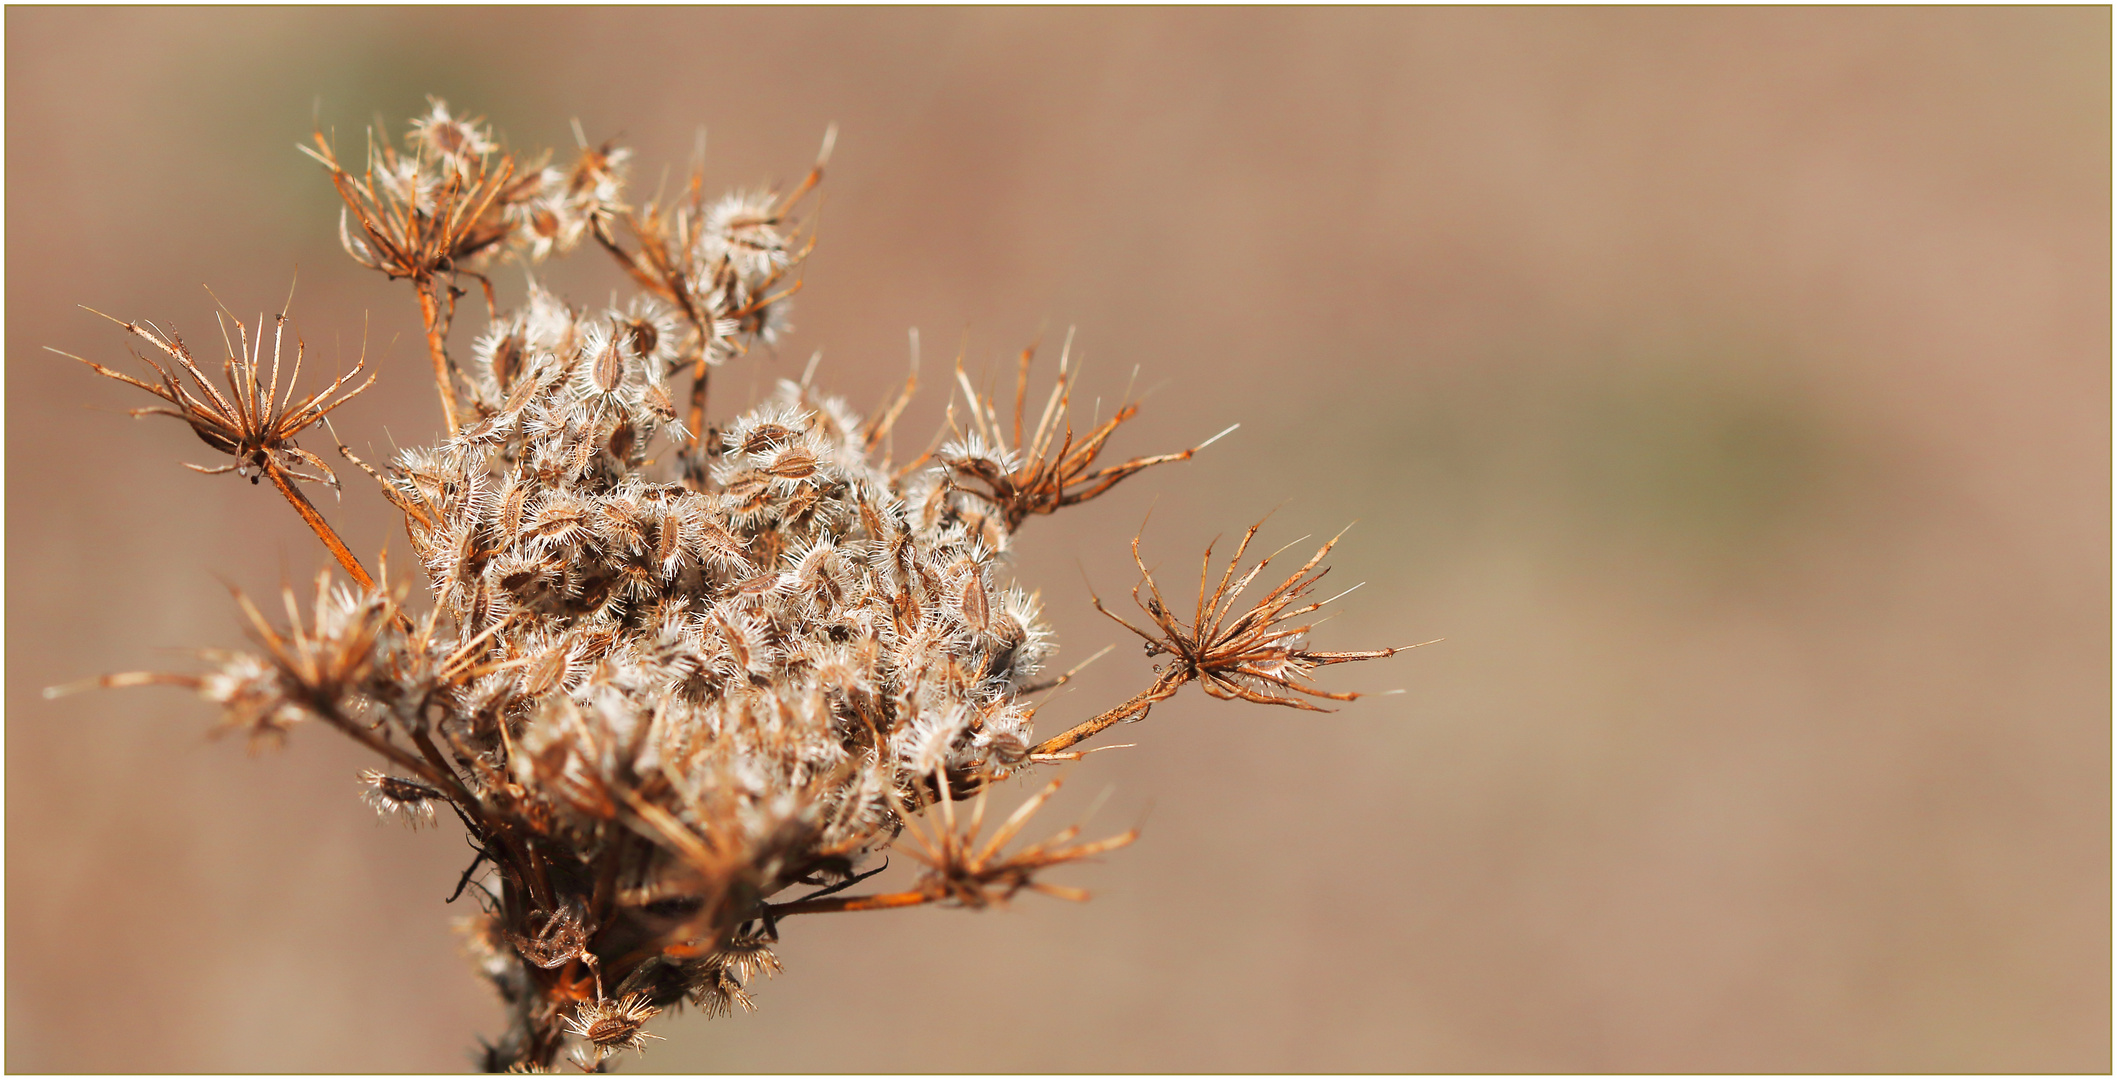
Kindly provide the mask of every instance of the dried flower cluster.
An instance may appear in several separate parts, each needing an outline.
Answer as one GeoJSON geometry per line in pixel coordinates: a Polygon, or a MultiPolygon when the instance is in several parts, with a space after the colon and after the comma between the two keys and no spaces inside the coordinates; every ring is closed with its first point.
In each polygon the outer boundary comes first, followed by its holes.
{"type": "Polygon", "coordinates": [[[1078,828],[1008,851],[1055,781],[980,842],[988,786],[1035,764],[1079,757],[1075,744],[1198,681],[1211,695],[1311,708],[1313,668],[1395,652],[1317,652],[1305,644],[1321,552],[1246,608],[1238,601],[1270,560],[1240,570],[1254,527],[1188,622],[1175,616],[1141,563],[1147,655],[1170,658],[1146,691],[1040,743],[1028,695],[1064,680],[1045,676],[1054,645],[1036,600],[1002,578],[1014,534],[1029,518],[1089,499],[1144,468],[1196,450],[1101,465],[1105,444],[1136,404],[1078,435],[1069,421],[1071,357],[1030,425],[1025,351],[1010,420],[957,369],[964,413],[936,450],[898,467],[883,452],[913,384],[867,420],[801,379],[720,427],[704,426],[710,369],[780,336],[810,237],[792,215],[822,176],[823,158],[796,189],[705,199],[699,168],[681,198],[634,209],[623,200],[628,151],[583,143],[571,168],[518,164],[484,128],[435,102],[401,150],[375,132],[362,171],[347,170],[320,134],[312,149],[346,202],[341,239],[354,259],[415,286],[448,436],[374,469],[340,446],[401,512],[433,603],[421,613],[363,568],[296,486],[336,478],[295,440],[350,397],[351,372],[305,398],[278,387],[283,312],[266,362],[264,320],[229,344],[222,395],[176,336],[123,322],[196,384],[148,359],[158,383],[91,366],[163,399],[143,412],[176,415],[246,475],[268,477],[320,535],[354,584],[321,577],[306,616],[289,590],[281,625],[241,599],[258,651],[212,655],[205,673],[107,676],[101,685],[180,684],[222,707],[225,728],[271,742],[299,723],[322,722],[371,747],[390,767],[362,774],[363,796],[383,815],[417,827],[456,817],[480,853],[462,883],[485,907],[466,932],[480,968],[511,1006],[512,1028],[486,1051],[489,1068],[550,1068],[572,1040],[582,1068],[644,1045],[648,1019],[683,1001],[714,1015],[749,1006],[752,981],[775,970],[778,923],[791,915],[941,902],[981,908],[1028,889],[1080,899],[1039,873],[1131,842],[1133,833],[1077,843],[1078,828]],[[533,263],[594,240],[641,290],[620,309],[575,308],[535,285],[520,310],[497,312],[460,362],[446,347],[461,283],[502,257],[533,263]],[[869,855],[903,840],[924,873],[904,892],[853,894],[869,855]],[[669,383],[690,380],[681,412],[669,383]]]}

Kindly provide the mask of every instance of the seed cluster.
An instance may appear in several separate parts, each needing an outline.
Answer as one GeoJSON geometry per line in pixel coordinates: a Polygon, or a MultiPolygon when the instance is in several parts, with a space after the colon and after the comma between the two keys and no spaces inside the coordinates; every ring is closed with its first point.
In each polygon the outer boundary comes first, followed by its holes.
{"type": "Polygon", "coordinates": [[[323,465],[291,440],[330,410],[341,380],[292,411],[271,411],[279,355],[261,384],[263,321],[225,367],[248,412],[211,395],[181,340],[124,324],[197,378],[205,392],[102,372],[155,393],[196,430],[236,432],[209,444],[270,477],[354,580],[348,587],[321,576],[306,618],[289,590],[284,624],[240,600],[259,653],[215,653],[201,675],[109,675],[102,685],[185,685],[224,708],[224,728],[273,742],[300,722],[323,722],[370,747],[392,766],[362,774],[363,796],[382,814],[421,827],[448,814],[463,822],[479,854],[458,885],[482,903],[464,929],[473,958],[511,1006],[512,1028],[487,1053],[492,1068],[549,1068],[572,1037],[584,1068],[644,1044],[647,1019],[682,1002],[714,1015],[751,1007],[752,980],[777,971],[778,922],[794,915],[936,903],[983,907],[1029,889],[1079,899],[1085,894],[1038,880],[1042,870],[1123,846],[1134,834],[1077,843],[1078,829],[1008,850],[1053,783],[981,841],[986,788],[1036,763],[1079,757],[1073,745],[1198,681],[1213,695],[1308,708],[1302,696],[1345,700],[1306,681],[1315,667],[1395,652],[1316,653],[1297,619],[1328,547],[1246,611],[1235,602],[1270,559],[1235,576],[1249,537],[1189,623],[1174,618],[1145,569],[1148,655],[1172,657],[1147,690],[1061,734],[1036,742],[1030,693],[1061,681],[1044,676],[1054,645],[1035,598],[1005,580],[1004,558],[1026,520],[1086,500],[1150,465],[1187,458],[1199,448],[1105,465],[1097,459],[1134,404],[1080,434],[1069,421],[1071,360],[1027,427],[1025,351],[1011,422],[957,370],[963,413],[935,450],[899,467],[884,452],[913,384],[868,419],[802,381],[782,381],[768,400],[713,428],[704,423],[710,370],[781,334],[806,241],[791,213],[822,175],[821,161],[790,195],[749,191],[708,203],[696,170],[684,197],[635,209],[622,200],[627,151],[585,144],[573,168],[518,167],[487,131],[435,102],[401,152],[377,136],[364,173],[345,170],[321,135],[314,150],[348,205],[341,236],[352,257],[416,286],[448,435],[373,468],[340,446],[401,512],[432,606],[415,615],[403,590],[371,577],[295,487],[323,465]],[[620,307],[584,310],[532,284],[519,310],[498,311],[460,362],[445,347],[461,281],[485,282],[475,267],[508,255],[530,264],[593,238],[640,289],[620,307]],[[852,895],[870,855],[897,843],[923,871],[907,890],[852,895]],[[690,408],[680,413],[670,382],[687,378],[690,408]]]}

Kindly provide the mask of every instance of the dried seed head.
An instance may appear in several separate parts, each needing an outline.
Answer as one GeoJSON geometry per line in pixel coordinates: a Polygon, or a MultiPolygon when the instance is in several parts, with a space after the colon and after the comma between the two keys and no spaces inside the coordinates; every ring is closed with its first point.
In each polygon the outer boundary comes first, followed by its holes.
{"type": "Polygon", "coordinates": [[[756,425],[737,439],[736,433],[730,432],[730,445],[740,452],[753,455],[765,453],[791,440],[800,433],[796,430],[773,422],[764,422],[756,425]]]}
{"type": "Polygon", "coordinates": [[[769,940],[755,935],[737,934],[710,958],[712,962],[733,973],[745,985],[760,973],[769,976],[778,974],[782,968],[769,940]]]}
{"type": "Polygon", "coordinates": [[[526,961],[540,968],[553,969],[561,967],[582,956],[592,932],[579,907],[570,904],[555,913],[536,912],[530,915],[529,922],[536,924],[533,936],[510,933],[509,938],[526,961]]]}
{"type": "Polygon", "coordinates": [[[636,993],[620,1001],[605,999],[584,1003],[564,1023],[568,1032],[591,1043],[598,1059],[606,1053],[628,1049],[643,1052],[646,1039],[661,1038],[643,1031],[643,1024],[661,1011],[648,1003],[647,995],[636,993]]]}
{"type": "Polygon", "coordinates": [[[745,1012],[754,1011],[755,1005],[735,970],[718,962],[708,961],[691,974],[690,1002],[710,1018],[729,1016],[737,1007],[745,1012]]]}
{"type": "Polygon", "coordinates": [[[818,461],[813,455],[799,448],[790,448],[777,455],[764,470],[766,474],[780,480],[802,480],[814,475],[818,466],[818,461]]]}
{"type": "Polygon", "coordinates": [[[625,367],[620,349],[620,338],[616,335],[611,335],[594,357],[591,377],[596,388],[606,394],[615,393],[623,382],[625,367]]]}
{"type": "Polygon", "coordinates": [[[298,378],[306,347],[298,338],[286,392],[280,392],[279,379],[286,317],[283,311],[274,321],[273,354],[268,363],[263,356],[265,321],[260,315],[254,331],[236,320],[237,338],[222,365],[228,392],[224,395],[209,382],[183,341],[140,323],[125,322],[103,315],[174,362],[168,369],[149,357],[140,356],[160,382],[148,383],[68,353],[60,353],[81,362],[107,377],[143,389],[169,404],[131,410],[134,416],[167,415],[183,420],[205,444],[235,460],[219,467],[186,466],[208,475],[234,471],[256,483],[271,471],[286,479],[337,484],[336,476],[321,459],[297,446],[294,439],[374,383],[374,377],[340,393],[363,370],[364,360],[317,392],[296,401],[291,383],[298,378]]]}
{"type": "Polygon", "coordinates": [[[465,120],[452,117],[444,100],[430,97],[430,112],[425,116],[414,120],[411,126],[414,137],[435,154],[448,159],[481,156],[493,152],[497,147],[482,129],[482,119],[465,120]]]}
{"type": "MultiPolygon", "coordinates": [[[[445,799],[468,823],[479,857],[462,875],[487,908],[471,950],[515,1015],[488,1063],[547,1065],[570,1033],[586,1069],[646,1042],[645,1021],[685,995],[711,1015],[749,1008],[752,979],[776,971],[777,921],[791,914],[937,903],[987,907],[1029,889],[1077,899],[1084,894],[1037,880],[1042,871],[1122,846],[1133,834],[1078,844],[1078,828],[1006,851],[1050,788],[981,840],[985,789],[1016,771],[1069,756],[1067,748],[1199,681],[1209,693],[1291,705],[1330,695],[1307,681],[1314,667],[1386,654],[1315,652],[1300,625],[1317,560],[1241,614],[1233,602],[1262,568],[1225,577],[1187,620],[1171,612],[1148,577],[1137,595],[1152,622],[1149,650],[1174,657],[1145,692],[1057,736],[1035,743],[1028,694],[1067,680],[1034,681],[1054,647],[1036,600],[1005,582],[1003,557],[1026,518],[1086,500],[1147,467],[1193,453],[1098,463],[1128,404],[1078,438],[1067,421],[1071,358],[1039,414],[1026,411],[1026,354],[1010,423],[958,373],[969,402],[935,452],[900,470],[883,458],[903,395],[871,423],[801,379],[709,429],[705,372],[782,331],[806,245],[791,211],[821,176],[821,162],[790,195],[751,191],[710,202],[697,175],[676,201],[632,209],[619,201],[627,152],[586,142],[568,170],[499,156],[486,130],[435,101],[402,154],[380,139],[370,168],[344,170],[320,139],[316,151],[347,205],[343,243],[362,263],[419,283],[433,341],[441,341],[474,256],[503,251],[533,262],[595,237],[644,291],[628,303],[588,316],[531,281],[523,307],[493,316],[466,369],[475,415],[436,446],[403,450],[378,478],[399,510],[434,600],[417,621],[379,588],[323,589],[305,620],[290,597],[284,629],[241,600],[263,654],[222,656],[205,675],[113,677],[106,686],[158,681],[191,687],[223,706],[228,726],[270,740],[299,720],[329,723],[390,760],[392,773],[363,773],[364,797],[381,813],[428,825],[445,799]],[[908,892],[842,896],[864,856],[895,846],[925,866],[908,892]],[[693,378],[683,420],[665,380],[693,378]],[[955,800],[981,792],[962,823],[955,800]]],[[[336,384],[297,403],[282,395],[245,328],[225,395],[208,384],[176,338],[127,324],[176,365],[157,384],[96,369],[151,392],[237,469],[329,472],[290,441],[352,395],[336,384]]],[[[437,382],[455,386],[444,343],[433,345],[437,382]]]]}
{"type": "Polygon", "coordinates": [[[369,131],[369,161],[365,169],[348,169],[339,162],[330,143],[319,130],[302,151],[326,168],[345,206],[340,219],[341,244],[357,262],[390,275],[427,283],[435,274],[460,270],[473,259],[498,249],[522,229],[525,206],[537,198],[542,178],[534,169],[519,177],[512,156],[491,157],[498,148],[479,122],[456,119],[439,99],[431,99],[430,113],[412,121],[411,146],[401,153],[382,132],[369,131]]]}
{"type": "Polygon", "coordinates": [[[389,775],[377,769],[366,769],[360,775],[364,799],[384,818],[395,818],[415,829],[436,822],[437,804],[442,797],[440,791],[424,783],[389,775]]]}

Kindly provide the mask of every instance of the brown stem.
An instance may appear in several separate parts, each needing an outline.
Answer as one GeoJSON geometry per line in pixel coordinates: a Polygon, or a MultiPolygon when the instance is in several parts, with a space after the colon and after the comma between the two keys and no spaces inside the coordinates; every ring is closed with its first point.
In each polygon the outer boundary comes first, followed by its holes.
{"type": "Polygon", "coordinates": [[[1164,675],[1151,687],[1123,703],[1031,748],[1031,755],[1059,753],[1115,724],[1130,719],[1143,718],[1154,704],[1171,696],[1189,679],[1172,672],[1164,675]]]}
{"type": "MultiPolygon", "coordinates": [[[[437,788],[456,805],[480,841],[490,844],[494,841],[493,830],[477,799],[461,783],[455,774],[444,765],[431,764],[399,748],[385,736],[341,713],[333,703],[311,707],[324,721],[389,760],[405,768],[437,788]],[[483,829],[472,825],[473,821],[488,823],[483,829]]],[[[416,740],[430,750],[433,744],[421,734],[416,740]]]]}
{"type": "Polygon", "coordinates": [[[496,863],[503,858],[507,864],[503,871],[503,879],[516,882],[528,893],[531,906],[545,911],[555,910],[555,903],[549,888],[548,879],[544,875],[527,838],[518,841],[514,826],[502,818],[487,816],[488,834],[491,844],[497,850],[496,863]]]}
{"type": "Polygon", "coordinates": [[[694,382],[691,391],[688,418],[691,447],[698,447],[704,439],[703,426],[708,393],[709,368],[706,357],[706,345],[701,351],[694,370],[694,382]]]}
{"type": "MultiPolygon", "coordinates": [[[[591,233],[598,242],[634,280],[649,290],[659,293],[666,287],[641,269],[638,262],[631,253],[626,252],[607,230],[603,219],[597,217],[591,221],[591,233]]],[[[626,219],[636,237],[641,235],[641,230],[628,211],[626,219]]]]}
{"type": "Polygon", "coordinates": [[[614,911],[618,877],[627,848],[626,835],[620,832],[600,859],[596,881],[590,900],[590,915],[599,923],[607,923],[614,911]]]}
{"type": "Polygon", "coordinates": [[[454,791],[460,790],[460,785],[454,784],[454,778],[437,772],[433,767],[352,719],[343,715],[334,707],[315,707],[311,709],[326,722],[380,755],[410,771],[454,797],[454,791]]]}
{"type": "MultiPolygon", "coordinates": [[[[544,972],[516,954],[516,958],[528,990],[513,998],[508,1032],[496,1044],[488,1047],[484,1065],[488,1072],[502,1072],[523,1065],[549,1069],[560,1045],[555,1030],[559,1024],[556,1008],[545,1008],[550,996],[544,972]]],[[[522,921],[533,900],[526,903],[522,894],[522,878],[518,875],[502,874],[499,919],[510,932],[524,929],[522,921]]]]}
{"type": "Polygon", "coordinates": [[[451,781],[447,788],[452,798],[467,809],[474,812],[477,805],[475,798],[471,796],[467,788],[461,783],[452,767],[426,731],[415,727],[410,730],[411,739],[432,767],[451,781]]]}
{"type": "Polygon", "coordinates": [[[800,914],[886,909],[913,906],[932,902],[940,897],[924,891],[908,891],[888,894],[873,894],[850,897],[833,897],[765,906],[765,911],[774,918],[800,914]]]}
{"type": "MultiPolygon", "coordinates": [[[[376,588],[372,579],[316,508],[298,489],[276,464],[267,462],[266,472],[297,512],[319,537],[344,569],[363,589],[372,590],[376,588]]],[[[410,619],[400,610],[393,611],[393,621],[408,635],[413,629],[410,619]]]]}
{"type": "Polygon", "coordinates": [[[453,437],[458,428],[456,404],[449,372],[438,306],[432,294],[432,282],[423,280],[414,282],[420,306],[447,433],[453,437]]]}
{"type": "Polygon", "coordinates": [[[517,1071],[516,1066],[529,1066],[528,1071],[552,1071],[564,1044],[565,1034],[561,1024],[559,1008],[544,977],[550,974],[530,965],[525,961],[523,966],[530,977],[532,992],[522,994],[514,1004],[511,1031],[500,1043],[501,1051],[486,1063],[492,1071],[517,1071]]]}
{"type": "Polygon", "coordinates": [[[274,484],[321,540],[345,570],[363,589],[372,590],[375,586],[373,580],[315,507],[296,487],[277,464],[268,460],[264,470],[274,484]]]}

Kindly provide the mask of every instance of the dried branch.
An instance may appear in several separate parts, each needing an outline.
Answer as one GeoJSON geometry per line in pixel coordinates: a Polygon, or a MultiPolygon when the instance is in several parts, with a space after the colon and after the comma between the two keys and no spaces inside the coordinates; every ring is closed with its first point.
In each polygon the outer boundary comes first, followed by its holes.
{"type": "Polygon", "coordinates": [[[960,825],[945,783],[937,776],[941,822],[923,827],[907,812],[903,818],[905,833],[914,841],[909,853],[928,868],[915,889],[895,893],[813,899],[766,906],[763,910],[773,919],[799,914],[887,909],[931,903],[949,903],[974,909],[1004,903],[1025,888],[1078,902],[1089,898],[1085,891],[1038,882],[1036,874],[1051,867],[1079,861],[1129,845],[1139,837],[1137,828],[1091,843],[1073,843],[1082,826],[1069,826],[1047,840],[1003,854],[1002,849],[1015,838],[1028,821],[1060,787],[1064,779],[1055,779],[1015,810],[982,845],[978,843],[986,809],[986,793],[979,792],[969,821],[960,825]]]}
{"type": "Polygon", "coordinates": [[[1010,439],[991,400],[977,393],[958,363],[956,380],[966,396],[971,428],[967,436],[942,448],[938,457],[960,487],[996,507],[1011,532],[1032,515],[1045,514],[1092,499],[1131,476],[1154,465],[1185,460],[1232,431],[1238,424],[1187,450],[1138,458],[1096,469],[1095,464],[1109,438],[1139,411],[1138,403],[1127,403],[1077,441],[1069,413],[1071,382],[1077,373],[1070,365],[1071,333],[1060,356],[1058,377],[1033,428],[1025,441],[1024,428],[1027,378],[1036,347],[1021,351],[1010,439]]]}
{"type": "Polygon", "coordinates": [[[183,420],[207,446],[236,459],[216,468],[186,463],[186,467],[208,475],[235,472],[254,483],[268,477],[336,559],[363,588],[373,588],[372,579],[311,502],[295,486],[294,481],[326,483],[338,489],[337,477],[321,459],[298,446],[293,439],[373,384],[375,376],[340,394],[341,388],[361,374],[364,358],[321,390],[295,401],[294,394],[306,345],[299,339],[284,395],[279,388],[281,349],[287,317],[284,311],[274,317],[273,354],[268,372],[262,372],[263,316],[252,341],[249,330],[237,320],[238,342],[231,343],[223,366],[228,392],[224,395],[209,382],[180,338],[87,308],[143,340],[175,362],[173,371],[148,356],[133,354],[155,372],[158,382],[149,383],[69,353],[52,350],[86,365],[102,375],[149,392],[170,404],[129,410],[133,416],[164,415],[183,420]],[[296,471],[299,466],[312,467],[320,476],[296,471]]]}
{"type": "Polygon", "coordinates": [[[511,238],[520,224],[511,218],[541,190],[542,178],[535,168],[519,176],[513,156],[499,153],[476,121],[451,118],[444,103],[435,100],[432,113],[413,124],[419,143],[409,154],[398,151],[384,132],[370,129],[368,163],[359,175],[342,166],[324,133],[313,132],[313,145],[298,148],[326,168],[343,203],[339,230],[342,245],[355,260],[392,278],[410,279],[416,292],[447,432],[459,429],[456,396],[445,341],[457,291],[444,277],[469,270],[467,263],[511,238]],[[347,214],[359,227],[358,237],[347,229],[347,214]]]}
{"type": "Polygon", "coordinates": [[[1173,615],[1139,552],[1139,537],[1135,536],[1131,551],[1142,578],[1131,594],[1159,633],[1143,630],[1105,608],[1098,597],[1092,601],[1096,609],[1144,640],[1147,656],[1170,656],[1174,662],[1163,666],[1154,685],[1128,701],[1032,748],[1032,757],[1057,754],[1116,723],[1142,719],[1153,706],[1194,680],[1214,697],[1328,712],[1296,695],[1336,701],[1356,700],[1358,693],[1327,691],[1310,683],[1309,676],[1315,667],[1389,657],[1403,648],[1330,652],[1310,649],[1306,642],[1313,625],[1286,625],[1338,598],[1301,604],[1328,570],[1311,573],[1344,533],[1333,537],[1293,574],[1232,619],[1236,601],[1278,553],[1266,556],[1237,579],[1234,575],[1262,522],[1248,528],[1220,580],[1208,591],[1213,546],[1209,545],[1202,559],[1198,599],[1192,620],[1187,623],[1173,615]]]}
{"type": "Polygon", "coordinates": [[[1073,678],[1046,674],[1055,646],[1037,595],[1007,584],[1004,555],[1024,520],[1093,498],[1140,471],[1204,448],[1104,464],[1107,445],[1136,402],[1076,434],[1069,413],[1078,368],[1068,344],[1042,410],[1031,416],[1023,351],[1009,420],[955,368],[968,409],[906,466],[885,459],[919,376],[916,334],[906,383],[867,420],[811,386],[812,372],[710,429],[704,416],[711,367],[780,338],[816,232],[816,213],[794,216],[820,184],[836,129],[798,185],[706,198],[701,164],[678,197],[633,208],[623,198],[630,151],[584,137],[570,167],[524,164],[437,99],[398,149],[376,128],[360,172],[343,166],[321,133],[305,152],[325,166],[342,200],[341,243],[359,263],[414,283],[448,436],[371,465],[337,444],[399,510],[432,605],[415,620],[382,571],[372,579],[299,486],[338,478],[294,440],[364,389],[360,365],[307,397],[279,381],[283,310],[264,364],[264,325],[235,325],[222,389],[207,380],[182,342],[145,324],[118,324],[150,345],[147,380],[80,361],[159,400],[135,413],[175,416],[232,465],[198,469],[270,479],[358,585],[340,589],[323,576],[306,614],[287,589],[283,624],[236,594],[254,650],[206,653],[203,673],[108,675],[86,686],[181,686],[219,706],[222,730],[270,744],[306,721],[330,725],[389,763],[359,775],[358,794],[382,817],[423,828],[451,809],[476,854],[452,895],[476,898],[466,943],[508,1008],[509,1027],[484,1056],[491,1068],[551,1068],[572,1040],[584,1070],[646,1043],[648,1021],[685,1000],[712,1017],[751,1008],[753,979],[776,971],[777,922],[788,915],[940,904],[987,908],[1029,891],[1084,900],[1044,872],[1131,844],[1137,830],[1083,843],[1078,826],[1014,847],[1055,781],[983,836],[990,787],[1026,768],[1084,756],[1076,745],[1199,682],[1213,695],[1304,708],[1352,697],[1313,684],[1314,668],[1396,652],[1319,652],[1306,643],[1322,551],[1244,610],[1237,606],[1272,559],[1241,569],[1254,527],[1213,585],[1209,548],[1191,618],[1174,617],[1134,545],[1148,656],[1166,658],[1148,688],[1058,735],[1036,742],[1031,697],[1073,678]],[[570,252],[592,235],[641,290],[605,309],[579,309],[533,283],[521,309],[499,312],[480,264],[503,255],[531,263],[570,252]],[[456,369],[447,341],[463,276],[483,286],[492,323],[456,369]],[[909,889],[853,895],[868,859],[896,845],[921,865],[909,889]],[[687,424],[664,380],[692,376],[687,424]]]}

